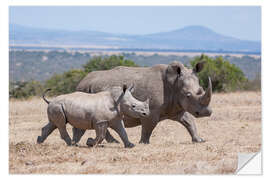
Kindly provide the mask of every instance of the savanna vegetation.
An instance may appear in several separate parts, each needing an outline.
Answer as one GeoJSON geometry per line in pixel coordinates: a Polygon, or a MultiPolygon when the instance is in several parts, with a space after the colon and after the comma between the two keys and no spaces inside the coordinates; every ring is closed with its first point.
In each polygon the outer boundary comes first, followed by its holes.
{"type": "MultiPolygon", "coordinates": [[[[125,58],[125,54],[123,55],[101,56],[95,56],[91,58],[84,64],[79,68],[73,68],[69,70],[62,73],[56,73],[46,80],[42,81],[35,80],[25,81],[10,81],[9,96],[13,98],[27,98],[33,96],[40,96],[45,89],[49,88],[53,89],[52,90],[49,95],[56,95],[74,92],[76,87],[80,80],[86,76],[89,72],[101,70],[106,70],[111,69],[117,66],[140,66],[132,60],[125,58]]],[[[260,74],[258,73],[255,79],[249,80],[241,69],[234,64],[220,56],[216,57],[210,57],[205,55],[201,55],[194,58],[189,61],[189,64],[185,63],[186,66],[194,67],[198,61],[205,61],[203,72],[202,70],[198,75],[200,80],[200,84],[206,89],[208,82],[208,77],[212,78],[213,91],[220,92],[229,92],[243,90],[260,90],[261,83],[260,80],[260,74]]]]}
{"type": "MultiPolygon", "coordinates": [[[[212,95],[211,105],[214,113],[209,117],[200,118],[196,120],[196,125],[200,136],[207,141],[204,143],[192,143],[191,138],[185,127],[175,121],[167,120],[160,122],[154,130],[148,145],[138,143],[140,139],[141,127],[126,128],[130,141],[136,145],[133,149],[126,149],[123,144],[109,143],[104,141],[96,148],[88,148],[85,143],[89,137],[95,137],[95,131],[91,130],[87,131],[79,143],[77,147],[68,147],[60,137],[59,131],[55,130],[43,144],[36,144],[37,136],[41,134],[41,129],[48,121],[46,110],[47,104],[39,98],[34,97],[26,100],[11,99],[9,105],[9,173],[12,174],[234,174],[237,168],[238,153],[255,153],[261,150],[261,92],[236,92],[234,93],[216,93],[212,95]]],[[[67,123],[67,128],[69,135],[72,135],[72,127],[67,123]]],[[[115,138],[121,142],[120,138],[114,131],[110,131],[115,138]]]]}
{"type": "Polygon", "coordinates": [[[94,71],[111,69],[117,66],[139,66],[132,61],[126,59],[122,56],[113,55],[106,57],[94,57],[90,59],[87,63],[82,66],[82,69],[72,69],[68,71],[59,74],[55,74],[50,78],[44,82],[34,81],[35,80],[24,82],[19,81],[17,82],[10,82],[9,92],[9,96],[15,98],[27,98],[33,96],[41,96],[42,92],[46,89],[50,88],[51,90],[50,95],[56,95],[74,92],[79,81],[84,77],[90,72],[94,71]]]}
{"type": "MultiPolygon", "coordinates": [[[[81,51],[53,50],[15,50],[11,49],[9,52],[9,75],[10,81],[14,82],[19,81],[29,81],[33,80],[40,81],[45,81],[50,78],[54,75],[54,73],[60,74],[67,71],[71,69],[81,69],[83,65],[87,63],[91,59],[96,56],[100,56],[104,58],[114,54],[121,55],[126,59],[132,60],[135,63],[140,66],[152,66],[156,64],[168,64],[173,61],[179,61],[185,64],[190,64],[189,62],[194,59],[194,55],[201,55],[198,53],[162,53],[148,52],[150,53],[142,52],[103,52],[81,51]]],[[[228,54],[222,56],[225,60],[231,62],[229,63],[234,64],[242,70],[246,77],[250,80],[255,79],[256,75],[260,73],[261,67],[261,57],[258,55],[238,55],[228,54]]],[[[212,54],[211,57],[215,58],[217,55],[212,54]]]]}

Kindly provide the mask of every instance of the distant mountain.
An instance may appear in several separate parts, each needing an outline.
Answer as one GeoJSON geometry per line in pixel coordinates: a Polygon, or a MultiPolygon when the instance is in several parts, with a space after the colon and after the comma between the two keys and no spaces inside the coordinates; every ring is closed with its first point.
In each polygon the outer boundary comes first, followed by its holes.
{"type": "Polygon", "coordinates": [[[71,46],[82,45],[103,46],[121,48],[137,48],[148,49],[152,48],[161,49],[195,50],[206,50],[217,51],[221,50],[226,51],[234,51],[257,52],[261,52],[261,43],[256,41],[248,41],[222,35],[215,32],[208,28],[201,26],[190,26],[172,31],[143,35],[133,35],[117,34],[95,31],[76,31],[58,30],[35,28],[23,26],[15,24],[10,24],[9,28],[10,36],[9,34],[10,43],[15,44],[54,45],[67,45],[71,46]]]}

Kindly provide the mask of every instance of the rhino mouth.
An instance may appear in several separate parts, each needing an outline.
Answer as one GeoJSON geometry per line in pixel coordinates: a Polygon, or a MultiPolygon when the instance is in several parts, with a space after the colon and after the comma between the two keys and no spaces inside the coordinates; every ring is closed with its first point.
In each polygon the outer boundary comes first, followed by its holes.
{"type": "Polygon", "coordinates": [[[212,109],[210,107],[206,107],[208,108],[204,108],[202,111],[198,112],[200,111],[196,111],[194,115],[196,118],[201,117],[206,117],[211,116],[212,112],[212,109]]]}

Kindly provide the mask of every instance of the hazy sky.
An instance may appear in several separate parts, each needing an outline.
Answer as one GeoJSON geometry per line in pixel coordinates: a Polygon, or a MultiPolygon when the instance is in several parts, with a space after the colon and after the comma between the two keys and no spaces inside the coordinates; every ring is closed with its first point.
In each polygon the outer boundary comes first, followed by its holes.
{"type": "Polygon", "coordinates": [[[145,34],[168,31],[177,29],[192,25],[202,25],[224,35],[227,35],[246,40],[261,40],[261,8],[257,6],[210,6],[206,7],[202,6],[128,6],[91,6],[45,6],[41,7],[33,6],[14,6],[10,8],[10,23],[14,23],[27,26],[47,28],[52,29],[79,30],[95,30],[113,33],[136,34],[145,34]]]}

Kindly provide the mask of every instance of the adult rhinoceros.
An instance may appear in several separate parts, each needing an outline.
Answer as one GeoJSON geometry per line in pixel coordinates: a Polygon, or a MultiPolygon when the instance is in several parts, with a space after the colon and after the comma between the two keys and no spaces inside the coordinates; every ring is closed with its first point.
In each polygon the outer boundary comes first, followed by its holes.
{"type": "MultiPolygon", "coordinates": [[[[167,119],[171,119],[180,123],[187,129],[192,138],[192,142],[204,142],[204,140],[198,136],[195,124],[193,119],[187,112],[191,113],[194,117],[201,117],[210,116],[212,112],[209,106],[212,93],[212,86],[210,78],[206,92],[203,89],[199,84],[199,81],[196,74],[202,70],[204,62],[200,62],[196,64],[194,69],[187,68],[180,62],[175,61],[167,65],[161,64],[150,67],[125,67],[121,66],[105,71],[95,71],[88,74],[77,86],[77,91],[92,93],[100,92],[105,88],[115,86],[122,86],[124,83],[130,85],[134,83],[135,87],[133,94],[134,97],[141,101],[145,101],[149,97],[150,115],[148,119],[135,119],[125,115],[124,122],[126,128],[142,125],[141,136],[140,143],[148,144],[153,130],[159,121],[167,119]]],[[[80,138],[84,133],[84,130],[77,129],[73,129],[74,134],[80,138]]],[[[109,142],[116,141],[107,130],[106,139],[109,142]]]]}

